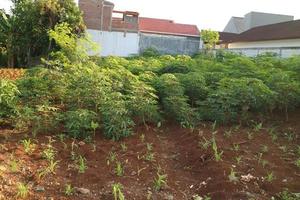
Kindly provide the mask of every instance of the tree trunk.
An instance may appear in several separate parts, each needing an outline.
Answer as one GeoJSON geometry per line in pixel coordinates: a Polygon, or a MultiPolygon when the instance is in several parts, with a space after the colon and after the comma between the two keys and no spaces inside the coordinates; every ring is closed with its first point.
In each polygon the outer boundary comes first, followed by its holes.
{"type": "Polygon", "coordinates": [[[29,47],[27,53],[27,66],[31,64],[30,61],[31,63],[31,47],[29,47]]]}

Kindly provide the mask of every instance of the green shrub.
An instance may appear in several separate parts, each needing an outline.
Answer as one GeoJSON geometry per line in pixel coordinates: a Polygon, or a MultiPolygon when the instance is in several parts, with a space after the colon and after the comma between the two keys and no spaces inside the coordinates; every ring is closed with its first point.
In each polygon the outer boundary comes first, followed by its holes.
{"type": "Polygon", "coordinates": [[[144,50],[141,54],[141,56],[146,57],[156,57],[160,55],[160,54],[157,49],[153,48],[148,48],[144,50]]]}
{"type": "Polygon", "coordinates": [[[47,69],[39,67],[37,67],[30,69],[26,70],[25,76],[18,80],[17,83],[20,93],[21,101],[26,102],[30,102],[33,104],[38,104],[44,101],[58,101],[62,98],[64,90],[63,88],[64,84],[63,79],[63,75],[60,71],[47,69]]]}
{"type": "Polygon", "coordinates": [[[173,73],[171,74],[178,73],[185,74],[191,71],[191,69],[187,66],[178,64],[174,64],[172,65],[171,65],[164,67],[163,68],[159,70],[159,74],[160,74],[173,73]]]}
{"type": "Polygon", "coordinates": [[[11,81],[3,79],[0,79],[0,117],[8,117],[14,115],[16,112],[17,96],[19,93],[19,91],[16,85],[11,81]]]}
{"type": "Polygon", "coordinates": [[[298,106],[300,102],[300,83],[295,81],[287,72],[279,71],[277,69],[277,72],[270,74],[270,76],[267,81],[267,83],[272,90],[276,93],[276,98],[274,99],[276,103],[277,108],[281,109],[285,111],[286,117],[288,117],[288,110],[294,108],[298,106]]]}
{"type": "Polygon", "coordinates": [[[104,135],[108,138],[112,139],[116,141],[121,139],[121,138],[129,136],[132,132],[132,128],[134,125],[134,123],[130,116],[126,107],[126,103],[123,99],[123,97],[121,93],[112,93],[107,95],[107,98],[105,102],[101,105],[100,110],[102,117],[102,121],[104,129],[104,135]]]}
{"type": "Polygon", "coordinates": [[[159,94],[160,100],[162,104],[163,110],[167,117],[173,119],[174,119],[183,125],[192,125],[194,120],[193,115],[193,111],[188,103],[188,98],[184,93],[184,89],[177,78],[174,75],[170,74],[164,74],[159,78],[156,86],[159,94]]]}
{"type": "Polygon", "coordinates": [[[299,200],[300,196],[299,192],[298,194],[294,194],[288,191],[289,190],[284,190],[284,191],[278,194],[276,200],[299,200]]]}
{"type": "Polygon", "coordinates": [[[196,72],[192,72],[190,73],[179,76],[179,79],[183,86],[184,86],[185,94],[189,97],[191,106],[192,105],[193,107],[197,101],[205,100],[208,92],[208,87],[207,89],[205,79],[200,73],[196,72]]]}
{"type": "Polygon", "coordinates": [[[206,118],[213,120],[226,121],[235,121],[239,119],[243,119],[247,118],[250,111],[255,112],[263,112],[267,111],[267,109],[272,107],[274,94],[261,80],[249,78],[233,79],[228,78],[224,78],[219,82],[219,86],[216,91],[211,91],[206,101],[202,102],[199,102],[200,108],[200,114],[206,118]]]}
{"type": "Polygon", "coordinates": [[[68,111],[64,114],[63,119],[63,120],[67,133],[68,134],[75,138],[86,138],[91,135],[93,131],[91,126],[92,122],[96,121],[96,113],[93,112],[89,110],[83,109],[79,109],[72,111],[68,111]]]}

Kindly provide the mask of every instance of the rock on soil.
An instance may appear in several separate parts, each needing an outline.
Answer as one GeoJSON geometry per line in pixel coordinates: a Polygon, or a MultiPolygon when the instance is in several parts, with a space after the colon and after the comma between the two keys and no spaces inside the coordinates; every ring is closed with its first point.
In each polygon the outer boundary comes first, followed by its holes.
{"type": "Polygon", "coordinates": [[[75,191],[81,194],[88,195],[86,194],[90,194],[90,190],[85,188],[79,188],[75,187],[75,189],[74,187],[75,191]]]}

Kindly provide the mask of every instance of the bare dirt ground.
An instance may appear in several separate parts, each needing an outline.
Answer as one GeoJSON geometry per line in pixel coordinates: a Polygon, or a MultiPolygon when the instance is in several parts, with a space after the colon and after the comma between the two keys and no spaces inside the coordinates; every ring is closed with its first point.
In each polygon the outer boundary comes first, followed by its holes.
{"type": "Polygon", "coordinates": [[[17,199],[17,183],[23,183],[28,186],[30,200],[62,200],[66,199],[83,200],[112,200],[112,183],[122,183],[125,198],[131,200],[144,200],[148,199],[167,200],[175,200],[196,199],[196,195],[203,197],[207,195],[213,200],[246,200],[250,199],[259,200],[268,200],[273,196],[287,188],[292,192],[300,192],[300,168],[295,165],[300,143],[300,112],[295,112],[287,123],[280,117],[264,122],[262,128],[258,125],[254,127],[232,126],[221,126],[213,129],[211,123],[205,123],[193,130],[186,129],[170,124],[166,125],[159,129],[155,127],[138,127],[135,131],[135,135],[118,142],[109,141],[102,137],[100,133],[90,142],[70,139],[63,139],[53,135],[41,134],[34,138],[30,134],[18,133],[7,127],[2,127],[0,131],[0,199],[17,199]],[[48,165],[48,161],[42,157],[42,152],[49,147],[49,139],[56,153],[54,161],[58,161],[56,168],[52,173],[40,174],[48,165]],[[155,191],[153,181],[159,171],[167,176],[167,184],[159,191],[155,191]],[[223,151],[221,161],[216,162],[210,141],[214,134],[219,152],[223,151]],[[79,173],[75,159],[80,155],[86,159],[87,167],[85,173],[79,173]],[[26,153],[23,145],[20,141],[25,138],[30,138],[35,145],[33,152],[26,153]],[[65,196],[66,183],[77,188],[71,196],[65,196]],[[123,176],[117,176],[115,170],[118,161],[124,170],[123,176]],[[235,172],[235,176],[229,176],[231,171],[235,172]],[[114,161],[112,154],[117,157],[114,161]]]}

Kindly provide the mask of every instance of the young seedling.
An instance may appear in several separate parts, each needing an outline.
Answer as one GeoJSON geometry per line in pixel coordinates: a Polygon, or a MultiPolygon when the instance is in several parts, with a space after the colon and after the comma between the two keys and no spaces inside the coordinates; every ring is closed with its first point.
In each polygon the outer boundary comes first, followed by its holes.
{"type": "Polygon", "coordinates": [[[73,140],[71,146],[71,160],[75,161],[77,156],[76,155],[75,150],[73,149],[78,148],[77,144],[75,144],[75,140],[73,140]]]}
{"type": "Polygon", "coordinates": [[[254,133],[250,132],[248,132],[247,135],[248,139],[250,140],[254,139],[254,133]]]}
{"type": "Polygon", "coordinates": [[[57,161],[51,160],[50,162],[49,160],[48,166],[45,168],[39,171],[38,178],[40,179],[46,176],[47,175],[53,173],[51,174],[55,174],[55,172],[58,166],[59,161],[57,161]]]}
{"type": "Polygon", "coordinates": [[[280,200],[299,200],[299,194],[290,192],[288,189],[285,189],[284,191],[278,194],[277,195],[280,200]]]}
{"type": "Polygon", "coordinates": [[[274,173],[272,172],[268,172],[267,176],[265,177],[266,181],[271,182],[275,179],[274,173]]]}
{"type": "Polygon", "coordinates": [[[227,131],[226,130],[224,134],[226,138],[230,138],[232,135],[232,129],[230,128],[231,129],[227,131]]]}
{"type": "Polygon", "coordinates": [[[233,144],[232,150],[236,152],[238,152],[240,148],[239,144],[233,144]]]}
{"type": "Polygon", "coordinates": [[[116,153],[111,151],[111,153],[110,151],[107,159],[107,165],[109,165],[117,160],[117,154],[116,153]]]}
{"type": "Polygon", "coordinates": [[[65,137],[66,139],[66,135],[62,133],[60,134],[58,134],[57,137],[59,138],[60,142],[62,142],[63,144],[65,137]]]}
{"type": "Polygon", "coordinates": [[[84,142],[90,144],[91,144],[93,140],[91,136],[87,136],[84,138],[84,142]]]}
{"type": "Polygon", "coordinates": [[[263,167],[264,168],[266,168],[264,167],[270,163],[268,161],[263,159],[262,161],[261,159],[261,163],[263,167]]]}
{"type": "Polygon", "coordinates": [[[215,129],[216,131],[217,121],[214,121],[214,123],[212,125],[212,130],[214,133],[215,129]]]}
{"type": "Polygon", "coordinates": [[[231,171],[229,175],[228,176],[230,182],[236,183],[240,180],[239,179],[236,175],[236,172],[231,168],[231,171]]]}
{"type": "Polygon", "coordinates": [[[243,156],[237,156],[239,157],[235,157],[235,160],[238,165],[241,163],[242,157],[243,156]]]}
{"type": "Polygon", "coordinates": [[[262,123],[258,123],[254,124],[254,130],[255,132],[259,132],[262,128],[263,127],[263,123],[261,122],[262,123]]]}
{"type": "Polygon", "coordinates": [[[29,189],[28,185],[27,185],[23,183],[18,183],[17,188],[17,192],[16,197],[19,198],[23,199],[27,198],[27,197],[29,194],[29,189]]]}
{"type": "Polygon", "coordinates": [[[144,143],[145,141],[145,135],[143,134],[141,134],[140,137],[141,142],[144,143]]]}
{"type": "Polygon", "coordinates": [[[153,144],[149,143],[146,144],[147,150],[148,151],[152,151],[153,149],[153,144]]]}
{"type": "Polygon", "coordinates": [[[261,151],[264,153],[267,153],[269,151],[268,146],[264,145],[261,147],[261,151]]]}
{"type": "Polygon", "coordinates": [[[278,137],[279,136],[275,133],[272,133],[271,136],[272,142],[275,143],[277,141],[278,137]]]}
{"type": "Polygon", "coordinates": [[[257,153],[259,154],[255,156],[259,164],[260,164],[262,159],[263,153],[257,153]]]}
{"type": "Polygon", "coordinates": [[[155,160],[155,153],[151,152],[148,152],[143,156],[146,161],[150,161],[151,162],[155,160]]]}
{"type": "Polygon", "coordinates": [[[223,151],[219,152],[218,149],[215,138],[213,138],[212,141],[212,148],[214,152],[214,156],[216,161],[218,162],[222,160],[223,151]]]}
{"type": "Polygon", "coordinates": [[[86,163],[86,159],[82,156],[80,155],[77,159],[76,161],[77,167],[79,173],[85,173],[86,169],[88,168],[86,163]]]}
{"type": "Polygon", "coordinates": [[[128,148],[127,147],[125,143],[121,143],[120,145],[123,152],[126,152],[128,148]]]}
{"type": "Polygon", "coordinates": [[[153,198],[152,197],[153,193],[152,192],[148,190],[147,193],[146,199],[148,200],[152,200],[153,198]]]}
{"type": "Polygon", "coordinates": [[[58,166],[59,161],[50,160],[48,167],[49,172],[53,174],[55,174],[55,172],[58,166]]]}
{"type": "Polygon", "coordinates": [[[123,186],[119,183],[115,183],[117,184],[113,184],[112,187],[112,193],[114,197],[114,200],[125,200],[125,197],[122,191],[123,190],[123,186]]]}
{"type": "Polygon", "coordinates": [[[49,161],[54,160],[56,153],[56,152],[52,146],[50,144],[47,149],[45,149],[42,153],[42,157],[47,160],[49,161]]]}
{"type": "Polygon", "coordinates": [[[167,183],[167,175],[165,174],[160,174],[160,169],[159,171],[158,169],[157,176],[154,180],[154,188],[156,191],[160,191],[167,183]]]}
{"type": "Polygon", "coordinates": [[[74,189],[71,184],[67,184],[65,185],[65,189],[64,193],[66,196],[70,196],[74,194],[74,189]]]}
{"type": "Polygon", "coordinates": [[[97,148],[96,144],[92,144],[92,152],[96,152],[97,148]]]}
{"type": "Polygon", "coordinates": [[[235,131],[238,131],[241,127],[241,125],[236,125],[234,128],[235,131]]]}
{"type": "Polygon", "coordinates": [[[122,176],[124,175],[124,169],[121,162],[117,161],[116,163],[115,172],[116,175],[121,177],[122,176]]]}
{"type": "Polygon", "coordinates": [[[294,133],[292,132],[288,132],[284,134],[290,143],[291,142],[294,140],[294,133]]]}
{"type": "Polygon", "coordinates": [[[207,138],[203,137],[203,141],[201,141],[200,140],[199,145],[202,149],[206,150],[210,147],[211,143],[211,141],[206,139],[207,138]]]}
{"type": "Polygon", "coordinates": [[[16,173],[19,169],[19,164],[17,160],[15,159],[13,155],[11,155],[11,158],[9,164],[10,171],[13,173],[16,173]]]}
{"type": "Polygon", "coordinates": [[[143,157],[146,161],[150,161],[150,162],[154,161],[155,157],[155,153],[152,152],[153,148],[153,145],[151,143],[147,143],[146,145],[147,149],[147,151],[145,155],[143,157]]]}
{"type": "Polygon", "coordinates": [[[279,149],[283,151],[285,153],[287,153],[288,149],[287,146],[283,145],[285,146],[280,146],[279,149]]]}
{"type": "Polygon", "coordinates": [[[194,195],[193,198],[193,200],[211,200],[211,197],[207,195],[206,195],[202,197],[198,195],[194,195]]]}
{"type": "Polygon", "coordinates": [[[94,138],[96,134],[96,129],[99,128],[99,124],[96,122],[92,121],[91,123],[91,127],[93,130],[94,138]]]}
{"type": "Polygon", "coordinates": [[[27,154],[31,154],[34,150],[36,145],[33,143],[32,143],[31,139],[25,139],[21,141],[22,144],[24,148],[24,150],[27,154]]]}

